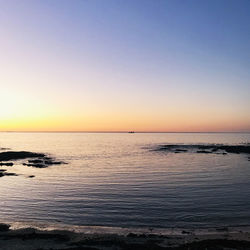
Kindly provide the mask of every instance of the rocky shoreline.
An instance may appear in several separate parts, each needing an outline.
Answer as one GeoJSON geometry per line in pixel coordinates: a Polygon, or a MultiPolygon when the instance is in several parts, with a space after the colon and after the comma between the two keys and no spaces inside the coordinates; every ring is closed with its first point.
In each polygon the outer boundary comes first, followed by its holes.
{"type": "MultiPolygon", "coordinates": [[[[234,249],[250,249],[250,230],[231,230],[225,227],[216,229],[211,233],[209,232],[198,233],[191,230],[181,230],[180,232],[168,234],[153,230],[149,232],[139,232],[132,230],[123,234],[118,233],[100,232],[80,232],[69,229],[69,227],[62,229],[44,230],[31,227],[16,229],[7,224],[0,224],[0,249],[9,250],[57,250],[61,249],[74,250],[134,250],[178,250],[182,249],[189,250],[208,249],[206,250],[215,249],[225,250],[234,249]]],[[[8,169],[17,164],[29,167],[42,168],[46,168],[53,165],[66,164],[65,162],[59,161],[54,158],[42,153],[37,153],[25,151],[11,151],[8,149],[3,149],[6,151],[0,152],[0,166],[8,169]]],[[[238,154],[246,154],[250,161],[250,145],[169,145],[161,145],[153,150],[160,152],[175,153],[221,154],[225,155],[233,153],[238,154]]],[[[9,176],[17,176],[17,174],[7,171],[7,169],[0,169],[0,177],[9,176]]],[[[30,174],[29,179],[35,176],[30,174]]]]}
{"type": "Polygon", "coordinates": [[[112,249],[121,250],[177,250],[184,249],[188,250],[201,249],[219,249],[223,250],[234,249],[250,249],[250,233],[241,231],[228,231],[227,228],[223,228],[223,230],[212,233],[197,234],[191,231],[183,231],[179,234],[154,234],[153,232],[149,233],[135,233],[131,232],[126,234],[98,233],[92,233],[76,232],[69,230],[41,230],[33,228],[25,228],[12,230],[8,224],[0,224],[0,249],[11,250],[23,250],[57,250],[61,249],[74,250],[114,250],[112,249]]]}
{"type": "MultiPolygon", "coordinates": [[[[154,151],[158,152],[175,153],[189,153],[218,154],[226,155],[229,154],[250,154],[250,146],[249,144],[241,145],[234,145],[214,144],[209,144],[205,145],[201,144],[167,144],[165,145],[158,145],[151,150],[154,151]]],[[[248,157],[248,160],[250,160],[250,157],[248,157]]]]}
{"type": "MultiPolygon", "coordinates": [[[[67,164],[67,163],[62,161],[58,161],[51,157],[50,157],[43,153],[37,153],[25,151],[3,151],[5,152],[0,152],[0,167],[10,167],[14,166],[16,161],[22,160],[23,162],[21,163],[23,166],[39,168],[46,168],[52,165],[54,165],[67,164]]],[[[11,173],[6,170],[8,169],[0,169],[0,177],[7,176],[19,176],[15,173],[11,173]]],[[[34,178],[34,175],[28,177],[34,178]]]]}

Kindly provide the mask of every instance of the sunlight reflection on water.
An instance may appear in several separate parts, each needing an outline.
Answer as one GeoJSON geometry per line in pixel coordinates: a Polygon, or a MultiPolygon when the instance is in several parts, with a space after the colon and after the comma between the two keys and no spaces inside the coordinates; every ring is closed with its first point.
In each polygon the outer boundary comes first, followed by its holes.
{"type": "Polygon", "coordinates": [[[0,216],[6,221],[23,221],[51,223],[61,222],[66,224],[132,227],[210,227],[224,225],[244,225],[249,224],[250,210],[250,163],[245,155],[238,154],[222,155],[190,154],[192,153],[178,154],[153,152],[148,149],[163,143],[221,143],[236,144],[250,141],[250,134],[131,134],[51,133],[0,133],[0,147],[8,147],[14,150],[23,150],[46,153],[70,164],[53,166],[45,169],[28,168],[19,162],[13,167],[6,167],[20,176],[5,176],[0,179],[0,216]],[[30,175],[35,175],[35,178],[26,178],[30,175]]]}

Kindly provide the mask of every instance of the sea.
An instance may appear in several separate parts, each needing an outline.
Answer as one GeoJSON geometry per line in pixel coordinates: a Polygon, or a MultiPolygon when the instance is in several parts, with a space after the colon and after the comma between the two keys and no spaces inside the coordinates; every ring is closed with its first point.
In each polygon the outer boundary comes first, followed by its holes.
{"type": "Polygon", "coordinates": [[[193,152],[179,153],[160,152],[154,149],[160,145],[171,144],[219,144],[234,145],[250,143],[250,133],[244,133],[21,133],[1,132],[0,137],[0,147],[15,151],[27,151],[44,153],[68,164],[54,165],[47,168],[35,168],[22,165],[23,161],[16,161],[13,167],[0,167],[19,176],[5,176],[0,179],[0,222],[24,225],[34,224],[53,225],[100,227],[110,228],[115,227],[132,229],[137,228],[148,228],[152,230],[156,228],[206,228],[244,226],[250,226],[250,166],[249,155],[241,154],[198,154],[193,152]],[[33,174],[35,178],[28,178],[33,174]]]}

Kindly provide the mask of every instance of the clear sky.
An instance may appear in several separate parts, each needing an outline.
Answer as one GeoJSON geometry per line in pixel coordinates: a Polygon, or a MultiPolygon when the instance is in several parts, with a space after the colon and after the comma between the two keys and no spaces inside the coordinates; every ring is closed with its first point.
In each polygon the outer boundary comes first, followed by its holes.
{"type": "Polygon", "coordinates": [[[130,130],[143,131],[250,131],[250,0],[245,0],[119,0],[75,0],[71,1],[57,0],[7,0],[0,0],[0,131],[126,131],[130,130]]]}

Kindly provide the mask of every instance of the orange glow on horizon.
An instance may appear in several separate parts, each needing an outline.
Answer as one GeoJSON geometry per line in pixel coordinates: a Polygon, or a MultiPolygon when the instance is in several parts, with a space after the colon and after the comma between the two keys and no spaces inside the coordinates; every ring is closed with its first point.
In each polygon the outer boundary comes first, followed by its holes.
{"type": "Polygon", "coordinates": [[[181,4],[177,1],[163,1],[159,4],[154,1],[147,1],[142,5],[133,1],[114,1],[100,5],[92,1],[64,1],[56,1],[51,4],[46,1],[1,1],[1,12],[0,67],[0,131],[88,131],[189,132],[250,132],[250,81],[248,53],[250,49],[247,33],[249,16],[245,4],[236,2],[227,8],[222,4],[181,4]],[[221,20],[221,14],[226,19],[219,25],[214,25],[216,19],[221,20]],[[234,12],[234,5],[243,11],[234,12]]]}
{"type": "Polygon", "coordinates": [[[34,131],[49,132],[104,132],[125,132],[129,131],[144,132],[250,132],[250,127],[246,121],[238,122],[240,121],[234,122],[229,119],[217,120],[202,119],[196,120],[186,117],[175,117],[175,119],[170,117],[165,119],[158,117],[151,118],[149,117],[127,117],[115,115],[115,116],[111,116],[97,117],[93,116],[83,117],[44,117],[31,119],[27,117],[26,118],[8,119],[3,120],[0,124],[0,131],[11,131],[30,132],[34,131]]]}

